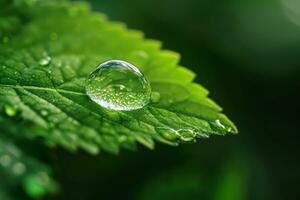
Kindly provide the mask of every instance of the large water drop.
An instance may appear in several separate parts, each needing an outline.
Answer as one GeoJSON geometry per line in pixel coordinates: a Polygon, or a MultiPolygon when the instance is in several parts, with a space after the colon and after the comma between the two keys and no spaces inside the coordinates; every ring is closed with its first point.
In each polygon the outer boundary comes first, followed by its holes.
{"type": "Polygon", "coordinates": [[[95,102],[105,108],[113,110],[134,110],[142,108],[149,103],[151,93],[151,89],[150,85],[144,75],[140,72],[138,68],[131,64],[127,62],[119,60],[110,60],[99,65],[89,76],[87,80],[86,87],[86,92],[89,97],[95,102]]]}

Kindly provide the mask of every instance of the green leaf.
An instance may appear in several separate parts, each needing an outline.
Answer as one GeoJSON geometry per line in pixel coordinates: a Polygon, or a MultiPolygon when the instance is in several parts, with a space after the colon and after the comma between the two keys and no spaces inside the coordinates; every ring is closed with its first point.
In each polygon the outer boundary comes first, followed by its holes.
{"type": "Polygon", "coordinates": [[[123,24],[108,22],[105,16],[98,13],[91,12],[87,4],[55,1],[25,1],[28,8],[23,11],[19,5],[9,4],[9,8],[16,11],[16,16],[10,13],[0,18],[1,38],[2,43],[0,47],[0,107],[3,118],[10,118],[16,115],[23,120],[14,122],[17,127],[22,123],[30,124],[30,129],[19,131],[30,138],[42,137],[49,146],[62,146],[71,151],[81,148],[93,154],[97,154],[101,149],[113,153],[118,153],[120,148],[135,149],[136,141],[151,149],[154,148],[154,140],[177,146],[177,141],[171,140],[158,132],[161,128],[178,130],[183,129],[193,130],[195,137],[203,138],[213,134],[224,135],[228,133],[236,133],[237,130],[231,121],[221,113],[221,108],[207,97],[208,91],[200,85],[192,82],[195,76],[190,70],[178,65],[179,55],[171,51],[161,50],[161,45],[158,41],[150,40],[145,40],[141,32],[129,30],[123,24]],[[85,79],[98,64],[110,59],[118,59],[127,61],[139,67],[149,80],[154,94],[158,95],[155,100],[143,109],[129,112],[118,112],[104,109],[90,100],[85,93],[85,79]]]}

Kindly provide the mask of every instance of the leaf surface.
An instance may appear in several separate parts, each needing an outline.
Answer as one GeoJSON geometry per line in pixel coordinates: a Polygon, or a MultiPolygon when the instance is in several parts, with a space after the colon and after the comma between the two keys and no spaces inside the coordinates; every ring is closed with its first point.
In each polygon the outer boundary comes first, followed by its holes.
{"type": "Polygon", "coordinates": [[[144,39],[143,34],[137,31],[129,30],[123,24],[109,22],[106,17],[98,13],[91,12],[87,4],[49,1],[38,2],[34,3],[25,11],[19,11],[17,6],[10,8],[18,10],[17,15],[0,18],[1,43],[0,50],[0,105],[3,117],[11,117],[6,109],[9,108],[22,118],[23,122],[29,123],[38,130],[31,132],[27,130],[22,131],[31,138],[42,137],[49,146],[62,146],[72,151],[81,148],[93,154],[97,154],[101,149],[113,153],[118,153],[120,148],[135,149],[137,141],[150,149],[154,148],[154,140],[173,145],[177,145],[178,141],[165,136],[165,130],[189,130],[193,132],[193,138],[200,138],[207,137],[213,134],[224,135],[228,133],[236,133],[237,129],[229,119],[221,113],[221,108],[207,97],[208,91],[199,84],[193,83],[194,73],[179,65],[179,54],[161,49],[161,44],[157,41],[144,39]],[[98,64],[111,59],[125,60],[137,66],[146,76],[150,82],[153,93],[157,99],[141,110],[126,112],[107,110],[92,102],[85,93],[85,80],[98,64]]]}

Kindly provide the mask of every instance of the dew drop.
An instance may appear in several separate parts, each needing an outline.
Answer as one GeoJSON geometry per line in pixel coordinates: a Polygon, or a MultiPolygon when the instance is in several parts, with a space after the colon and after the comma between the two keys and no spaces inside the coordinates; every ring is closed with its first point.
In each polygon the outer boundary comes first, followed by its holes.
{"type": "Polygon", "coordinates": [[[171,128],[165,127],[160,127],[155,130],[164,138],[164,139],[172,141],[177,141],[179,137],[177,134],[177,131],[171,128]]]}
{"type": "Polygon", "coordinates": [[[7,116],[12,117],[16,115],[17,111],[15,108],[10,105],[6,104],[5,106],[4,104],[4,112],[5,112],[7,116]]]}
{"type": "Polygon", "coordinates": [[[218,118],[215,122],[215,124],[219,127],[223,129],[225,129],[225,127],[218,118]]]}
{"type": "Polygon", "coordinates": [[[159,102],[160,98],[160,93],[158,92],[152,92],[151,95],[151,102],[155,103],[159,102]]]}
{"type": "Polygon", "coordinates": [[[204,139],[208,139],[210,136],[207,134],[197,132],[196,137],[199,138],[204,139]]]}
{"type": "Polygon", "coordinates": [[[42,66],[46,66],[49,65],[51,61],[51,57],[47,55],[45,55],[39,60],[39,64],[42,66]]]}
{"type": "Polygon", "coordinates": [[[148,104],[150,100],[151,90],[150,85],[144,75],[140,72],[138,68],[131,64],[127,62],[119,60],[110,60],[99,65],[89,76],[86,83],[86,92],[90,99],[105,108],[113,110],[134,110],[142,108],[148,104]]]}
{"type": "Polygon", "coordinates": [[[177,131],[177,135],[178,134],[180,138],[179,139],[183,142],[195,142],[195,138],[196,134],[192,129],[180,129],[177,131]]]}
{"type": "Polygon", "coordinates": [[[128,139],[128,137],[124,135],[120,136],[118,139],[119,143],[122,143],[127,141],[128,139]]]}
{"type": "Polygon", "coordinates": [[[47,116],[48,115],[48,111],[44,110],[42,110],[41,113],[42,116],[47,116]]]}
{"type": "Polygon", "coordinates": [[[169,99],[168,102],[170,104],[174,103],[175,102],[171,99],[169,99]]]}

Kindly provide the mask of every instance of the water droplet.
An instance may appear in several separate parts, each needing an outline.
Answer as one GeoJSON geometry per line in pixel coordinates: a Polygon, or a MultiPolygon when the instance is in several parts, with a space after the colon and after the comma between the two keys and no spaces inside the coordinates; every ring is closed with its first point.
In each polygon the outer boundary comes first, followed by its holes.
{"type": "Polygon", "coordinates": [[[177,133],[180,137],[180,140],[183,142],[195,142],[195,138],[196,134],[192,129],[179,129],[177,132],[177,133]]]}
{"type": "Polygon", "coordinates": [[[197,138],[200,138],[205,139],[209,138],[209,135],[201,132],[196,131],[198,132],[195,133],[197,138]]]}
{"type": "Polygon", "coordinates": [[[127,62],[119,60],[110,60],[99,65],[89,76],[87,81],[86,90],[87,95],[95,102],[105,108],[113,110],[133,110],[142,108],[149,103],[151,91],[150,85],[144,76],[139,70],[138,68],[127,62]]]}
{"type": "Polygon", "coordinates": [[[174,103],[173,99],[168,99],[168,103],[170,104],[174,103]]]}
{"type": "Polygon", "coordinates": [[[151,102],[155,103],[159,102],[160,98],[160,93],[158,92],[152,92],[151,95],[151,102]]]}
{"type": "Polygon", "coordinates": [[[13,106],[7,104],[5,105],[4,106],[4,110],[7,116],[12,117],[16,115],[17,111],[13,106]]]}
{"type": "Polygon", "coordinates": [[[39,60],[39,64],[42,66],[46,66],[49,65],[51,61],[51,57],[47,55],[45,55],[39,60]]]}
{"type": "Polygon", "coordinates": [[[25,172],[26,168],[24,164],[20,162],[19,162],[15,164],[14,164],[12,168],[12,171],[17,175],[21,175],[25,172]]]}
{"type": "Polygon", "coordinates": [[[166,127],[158,127],[156,130],[163,138],[167,140],[174,141],[178,140],[179,136],[177,135],[177,131],[173,129],[166,127]]]}
{"type": "Polygon", "coordinates": [[[48,115],[48,111],[44,110],[42,110],[41,113],[42,116],[47,116],[48,115]]]}
{"type": "Polygon", "coordinates": [[[4,70],[7,68],[4,64],[2,67],[3,71],[4,70]]]}
{"type": "Polygon", "coordinates": [[[230,127],[228,127],[227,130],[228,132],[232,132],[234,130],[230,127]]]}
{"type": "Polygon", "coordinates": [[[217,126],[223,129],[225,129],[225,126],[221,123],[219,119],[218,118],[215,122],[217,126]]]}
{"type": "Polygon", "coordinates": [[[124,135],[122,135],[118,138],[118,142],[121,143],[126,142],[128,139],[128,137],[124,135]]]}

